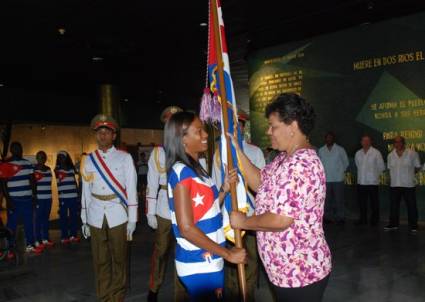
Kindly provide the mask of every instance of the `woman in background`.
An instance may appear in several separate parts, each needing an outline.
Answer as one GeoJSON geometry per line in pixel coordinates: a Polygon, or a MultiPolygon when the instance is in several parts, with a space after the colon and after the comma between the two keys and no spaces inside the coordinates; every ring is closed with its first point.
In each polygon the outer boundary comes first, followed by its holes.
{"type": "Polygon", "coordinates": [[[77,243],[81,240],[77,237],[78,223],[78,214],[79,202],[78,189],[75,174],[75,169],[72,161],[69,155],[66,151],[60,151],[57,155],[55,173],[57,181],[59,200],[59,209],[61,233],[61,244],[77,243]]]}
{"type": "Polygon", "coordinates": [[[36,221],[35,225],[36,235],[35,233],[36,240],[35,245],[43,248],[53,246],[53,242],[49,240],[49,220],[52,203],[52,173],[50,167],[45,165],[47,158],[47,154],[43,151],[39,151],[36,155],[37,163],[34,168],[34,175],[36,187],[37,196],[36,207],[36,221]]]}

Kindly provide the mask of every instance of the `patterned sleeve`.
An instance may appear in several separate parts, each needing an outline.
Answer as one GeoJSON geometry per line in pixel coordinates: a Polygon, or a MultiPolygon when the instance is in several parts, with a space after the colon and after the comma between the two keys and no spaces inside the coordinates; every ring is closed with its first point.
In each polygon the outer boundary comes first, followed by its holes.
{"type": "Polygon", "coordinates": [[[169,182],[171,186],[171,189],[174,190],[178,184],[182,184],[190,190],[191,188],[191,179],[192,179],[197,176],[196,175],[193,171],[193,170],[183,164],[175,164],[173,167],[171,172],[169,176],[169,182]]]}
{"type": "Polygon", "coordinates": [[[301,163],[295,163],[290,165],[287,174],[282,174],[280,178],[277,182],[276,187],[272,196],[275,198],[274,202],[270,209],[272,213],[289,217],[296,219],[298,218],[302,210],[305,196],[309,190],[309,185],[308,174],[303,167],[301,163]]]}
{"type": "Polygon", "coordinates": [[[264,182],[268,177],[270,172],[268,171],[272,170],[274,165],[275,165],[275,161],[277,161],[280,156],[277,156],[273,161],[265,165],[264,167],[260,168],[260,178],[261,182],[264,182]]]}

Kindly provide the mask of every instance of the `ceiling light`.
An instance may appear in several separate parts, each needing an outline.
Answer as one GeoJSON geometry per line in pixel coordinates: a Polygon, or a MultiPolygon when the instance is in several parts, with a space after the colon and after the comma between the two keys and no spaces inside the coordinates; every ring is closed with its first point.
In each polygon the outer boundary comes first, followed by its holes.
{"type": "Polygon", "coordinates": [[[97,62],[103,61],[103,57],[94,56],[93,58],[92,56],[92,61],[97,62]]]}
{"type": "Polygon", "coordinates": [[[208,24],[205,22],[201,22],[200,25],[202,27],[206,27],[208,24]]]}

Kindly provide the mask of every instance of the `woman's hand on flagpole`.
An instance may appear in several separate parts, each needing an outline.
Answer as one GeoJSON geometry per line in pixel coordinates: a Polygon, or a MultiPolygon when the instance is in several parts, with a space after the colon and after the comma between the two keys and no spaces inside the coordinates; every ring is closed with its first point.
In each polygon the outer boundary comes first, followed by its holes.
{"type": "Polygon", "coordinates": [[[224,259],[227,261],[234,264],[243,264],[247,263],[247,253],[245,249],[243,248],[232,247],[228,252],[229,252],[227,257],[224,259]]]}
{"type": "Polygon", "coordinates": [[[239,181],[238,178],[237,169],[233,169],[230,171],[228,171],[228,168],[226,164],[225,166],[225,175],[224,182],[221,189],[224,193],[228,193],[230,191],[231,185],[231,184],[236,183],[239,181]]]}
{"type": "Polygon", "coordinates": [[[226,132],[228,133],[226,133],[229,138],[230,138],[231,142],[235,148],[237,152],[241,151],[241,149],[236,135],[231,135],[233,134],[226,132]]]}

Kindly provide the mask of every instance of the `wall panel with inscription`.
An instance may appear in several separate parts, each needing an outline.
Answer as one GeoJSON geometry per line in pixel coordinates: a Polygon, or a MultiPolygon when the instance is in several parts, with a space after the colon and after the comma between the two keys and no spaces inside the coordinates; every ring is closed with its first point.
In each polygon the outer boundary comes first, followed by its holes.
{"type": "MultiPolygon", "coordinates": [[[[419,153],[423,165],[425,158],[425,12],[414,15],[390,20],[374,24],[363,25],[342,31],[316,37],[309,40],[299,41],[261,50],[251,54],[249,58],[250,113],[251,117],[251,137],[253,142],[264,148],[269,147],[269,140],[265,133],[268,126],[264,114],[265,107],[276,95],[285,92],[295,92],[300,94],[313,104],[317,115],[316,127],[310,138],[311,143],[317,147],[322,147],[326,131],[334,131],[337,136],[337,142],[346,149],[351,161],[346,177],[346,184],[356,185],[356,170],[353,161],[354,154],[360,147],[360,136],[366,132],[373,138],[375,146],[382,152],[385,160],[392,147],[392,139],[398,135],[404,136],[410,148],[415,148],[419,153]]],[[[416,174],[418,187],[417,194],[420,220],[425,221],[425,170],[416,174]]],[[[384,221],[387,217],[389,205],[388,172],[381,174],[381,216],[384,221]]],[[[346,186],[346,197],[347,215],[356,218],[358,209],[355,186],[346,186]]],[[[406,218],[405,210],[402,206],[402,217],[406,218]]]]}
{"type": "Polygon", "coordinates": [[[337,135],[339,143],[345,147],[351,157],[359,147],[359,138],[364,133],[369,133],[385,157],[391,147],[391,139],[398,134],[405,136],[409,145],[419,151],[423,162],[425,146],[425,38],[425,13],[414,15],[373,24],[363,25],[346,30],[313,38],[309,40],[296,42],[262,50],[254,53],[249,57],[251,133],[253,142],[264,148],[270,144],[265,133],[268,124],[264,116],[265,107],[275,95],[284,92],[297,92],[313,103],[318,116],[316,128],[311,136],[312,143],[317,146],[322,145],[325,132],[332,129],[337,135]]]}

